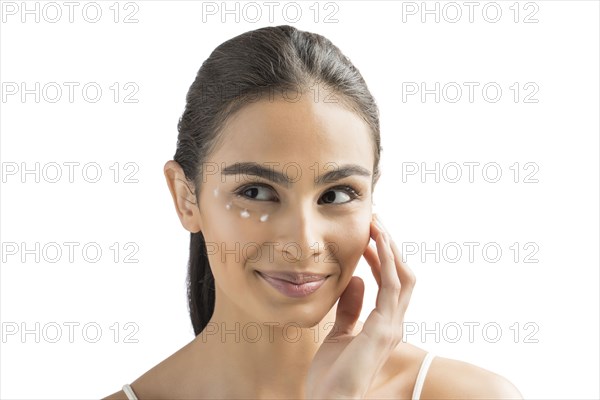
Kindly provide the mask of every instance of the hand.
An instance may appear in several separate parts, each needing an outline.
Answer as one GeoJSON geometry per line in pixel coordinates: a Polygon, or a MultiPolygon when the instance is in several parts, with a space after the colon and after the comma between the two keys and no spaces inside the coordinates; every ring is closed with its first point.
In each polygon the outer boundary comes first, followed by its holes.
{"type": "Polygon", "coordinates": [[[360,315],[364,292],[364,283],[361,278],[353,276],[338,303],[335,324],[316,354],[308,372],[305,389],[307,399],[363,399],[376,376],[403,337],[403,321],[416,279],[410,268],[403,263],[399,251],[387,232],[372,221],[370,235],[376,242],[377,251],[369,245],[363,255],[369,264],[379,287],[375,309],[370,313],[358,335],[352,336],[353,330],[360,315]]]}

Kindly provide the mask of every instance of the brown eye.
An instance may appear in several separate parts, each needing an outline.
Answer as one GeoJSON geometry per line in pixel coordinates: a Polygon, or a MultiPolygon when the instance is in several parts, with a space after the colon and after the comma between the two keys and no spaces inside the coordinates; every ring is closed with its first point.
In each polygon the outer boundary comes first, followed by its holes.
{"type": "Polygon", "coordinates": [[[342,186],[344,187],[334,188],[326,192],[322,197],[325,204],[343,204],[348,203],[357,198],[360,197],[359,193],[350,186],[342,186]]]}
{"type": "Polygon", "coordinates": [[[267,186],[263,185],[255,185],[249,186],[250,185],[240,188],[235,194],[238,196],[248,200],[263,201],[276,201],[278,197],[274,196],[269,197],[269,192],[273,192],[273,189],[267,186]]]}

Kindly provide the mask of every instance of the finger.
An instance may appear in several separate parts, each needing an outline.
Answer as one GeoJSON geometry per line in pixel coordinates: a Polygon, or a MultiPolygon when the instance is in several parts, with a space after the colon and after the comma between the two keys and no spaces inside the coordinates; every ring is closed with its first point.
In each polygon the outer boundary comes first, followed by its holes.
{"type": "Polygon", "coordinates": [[[377,255],[377,250],[376,250],[370,246],[368,246],[363,255],[367,261],[371,268],[372,273],[379,287],[381,286],[381,277],[380,268],[381,268],[379,259],[377,255]]]}
{"type": "Polygon", "coordinates": [[[402,319],[407,308],[411,297],[413,289],[416,283],[416,277],[412,270],[402,260],[402,255],[386,229],[381,226],[382,229],[379,228],[380,224],[375,224],[376,228],[384,232],[389,241],[391,251],[393,255],[396,274],[400,282],[401,290],[398,297],[398,305],[402,319]]]}
{"type": "Polygon", "coordinates": [[[396,312],[398,305],[401,287],[396,268],[393,253],[389,243],[389,238],[385,232],[381,232],[377,237],[377,248],[381,266],[381,285],[377,297],[377,307],[384,317],[391,322],[396,312]]]}
{"type": "Polygon", "coordinates": [[[395,262],[397,273],[399,277],[401,285],[401,291],[398,302],[398,305],[401,311],[402,315],[406,312],[416,281],[416,276],[410,267],[406,263],[402,261],[402,255],[392,239],[390,243],[395,262]]]}
{"type": "Polygon", "coordinates": [[[359,277],[353,276],[342,294],[338,303],[334,325],[330,333],[329,337],[332,338],[339,335],[351,334],[353,331],[362,309],[364,290],[364,281],[359,277]]]}
{"type": "Polygon", "coordinates": [[[381,286],[381,278],[380,267],[381,269],[379,258],[378,258],[376,249],[368,245],[363,254],[366,260],[370,267],[374,277],[379,287],[381,286]]]}

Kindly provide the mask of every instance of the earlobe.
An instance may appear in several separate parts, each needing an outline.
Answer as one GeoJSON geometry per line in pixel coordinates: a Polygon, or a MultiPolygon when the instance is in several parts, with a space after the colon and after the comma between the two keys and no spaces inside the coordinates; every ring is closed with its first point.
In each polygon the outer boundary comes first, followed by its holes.
{"type": "Polygon", "coordinates": [[[175,207],[178,216],[183,227],[193,233],[201,232],[200,214],[194,189],[194,185],[188,181],[182,168],[175,160],[169,160],[164,167],[164,173],[175,207]]]}

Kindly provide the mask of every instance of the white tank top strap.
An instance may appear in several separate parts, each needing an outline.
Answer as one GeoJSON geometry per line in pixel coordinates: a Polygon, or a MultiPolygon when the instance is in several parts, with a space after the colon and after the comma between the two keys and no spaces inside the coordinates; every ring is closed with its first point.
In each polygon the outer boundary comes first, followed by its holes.
{"type": "Polygon", "coordinates": [[[129,400],[139,400],[135,394],[133,390],[129,384],[125,384],[122,388],[123,391],[126,395],[129,400]]]}
{"type": "Polygon", "coordinates": [[[432,361],[435,356],[436,355],[430,352],[426,354],[423,360],[419,371],[417,376],[415,385],[413,391],[412,400],[419,400],[425,379],[430,365],[432,361]]]}

